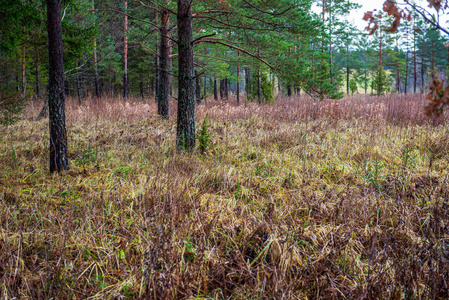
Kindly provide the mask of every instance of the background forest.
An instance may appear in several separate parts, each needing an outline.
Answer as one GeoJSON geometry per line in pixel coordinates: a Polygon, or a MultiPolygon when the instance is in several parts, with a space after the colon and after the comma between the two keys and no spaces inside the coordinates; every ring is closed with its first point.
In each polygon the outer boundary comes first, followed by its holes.
{"type": "Polygon", "coordinates": [[[449,299],[449,132],[448,121],[448,60],[447,0],[389,1],[362,15],[367,27],[360,31],[348,16],[361,5],[347,0],[218,0],[92,0],[0,0],[0,299],[355,299],[449,299]]]}
{"type": "MultiPolygon", "coordinates": [[[[271,4],[246,1],[220,1],[213,3],[198,1],[194,3],[195,69],[199,96],[210,95],[225,96],[228,91],[236,94],[238,82],[243,99],[259,101],[257,81],[262,81],[262,102],[274,102],[272,94],[312,93],[322,97],[341,98],[344,93],[378,94],[419,92],[437,74],[445,76],[447,62],[446,35],[433,25],[425,22],[418,13],[411,10],[412,18],[403,20],[401,27],[393,35],[379,29],[371,36],[368,31],[361,31],[346,20],[350,11],[359,6],[349,1],[334,0],[330,1],[276,1],[271,4]]],[[[169,52],[168,70],[171,95],[176,95],[177,81],[172,75],[177,75],[177,58],[175,1],[147,3],[140,1],[65,1],[63,7],[65,88],[67,95],[78,97],[80,103],[90,96],[156,97],[160,73],[161,41],[163,37],[169,52]],[[168,11],[163,24],[160,14],[163,8],[168,11]],[[124,15],[128,16],[125,26],[124,15]],[[166,33],[160,32],[165,27],[166,33]]],[[[45,96],[48,79],[48,60],[45,4],[40,1],[11,1],[2,0],[1,74],[0,81],[3,93],[19,92],[26,98],[45,96]]],[[[393,19],[383,12],[383,18],[379,19],[379,26],[387,28],[393,19]]]]}

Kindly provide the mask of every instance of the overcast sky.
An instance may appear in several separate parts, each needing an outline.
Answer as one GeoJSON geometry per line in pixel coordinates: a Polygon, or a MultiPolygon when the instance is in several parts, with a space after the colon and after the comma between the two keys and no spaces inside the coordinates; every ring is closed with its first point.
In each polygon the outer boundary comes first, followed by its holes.
{"type": "Polygon", "coordinates": [[[374,9],[381,10],[384,2],[386,1],[384,0],[368,0],[370,1],[362,0],[353,0],[351,1],[359,4],[363,6],[361,8],[357,10],[351,11],[349,18],[353,20],[357,27],[361,30],[362,30],[366,27],[368,23],[367,22],[362,20],[363,16],[364,16],[364,12],[369,11],[373,11],[374,9]]]}
{"type": "MultiPolygon", "coordinates": [[[[362,30],[366,27],[368,23],[367,22],[362,20],[363,16],[364,16],[364,12],[369,11],[373,11],[374,9],[381,10],[382,6],[385,1],[386,0],[352,0],[351,2],[357,3],[363,6],[360,9],[351,11],[351,12],[348,18],[350,20],[361,30],[362,30]]],[[[316,12],[321,14],[322,10],[321,11],[322,7],[317,5],[314,9],[316,12]]]]}
{"type": "MultiPolygon", "coordinates": [[[[350,0],[363,6],[360,9],[351,11],[351,12],[348,18],[351,21],[356,25],[358,29],[362,30],[366,27],[368,23],[362,20],[363,16],[366,11],[372,11],[375,9],[382,10],[383,4],[386,0],[350,0]]],[[[446,14],[440,15],[440,24],[444,26],[449,27],[447,24],[449,19],[448,11],[445,11],[446,14]]],[[[321,7],[316,6],[314,10],[321,15],[321,7]]],[[[421,0],[420,2],[424,3],[423,7],[427,8],[427,1],[421,0]]],[[[434,12],[434,9],[428,9],[432,12],[434,12]]]]}

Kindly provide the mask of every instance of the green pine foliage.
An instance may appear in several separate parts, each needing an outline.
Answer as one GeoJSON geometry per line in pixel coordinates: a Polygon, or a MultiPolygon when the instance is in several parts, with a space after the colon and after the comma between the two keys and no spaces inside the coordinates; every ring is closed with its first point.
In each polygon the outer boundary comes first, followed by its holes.
{"type": "Polygon", "coordinates": [[[385,69],[380,66],[377,69],[377,70],[371,83],[373,91],[374,90],[375,90],[377,95],[382,95],[390,91],[390,84],[389,80],[388,75],[385,69]]]}
{"type": "Polygon", "coordinates": [[[206,152],[210,144],[211,139],[210,135],[210,131],[209,129],[210,125],[208,120],[208,116],[206,116],[203,121],[202,125],[197,135],[198,143],[198,150],[203,154],[206,152]]]}
{"type": "Polygon", "coordinates": [[[356,80],[353,78],[351,78],[349,82],[349,88],[351,92],[351,94],[355,94],[353,93],[357,92],[358,87],[357,84],[356,80]]]}

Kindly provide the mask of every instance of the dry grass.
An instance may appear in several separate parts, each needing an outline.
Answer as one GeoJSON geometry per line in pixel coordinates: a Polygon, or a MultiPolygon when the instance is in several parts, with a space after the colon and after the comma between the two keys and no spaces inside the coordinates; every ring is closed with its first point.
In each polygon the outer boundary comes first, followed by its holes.
{"type": "Polygon", "coordinates": [[[34,121],[41,103],[31,103],[24,113],[24,120],[9,128],[1,129],[0,186],[0,299],[121,299],[125,298],[186,299],[447,299],[449,295],[449,214],[448,201],[449,128],[444,118],[429,120],[421,114],[423,97],[417,95],[343,99],[339,101],[314,102],[306,98],[279,99],[276,106],[209,102],[197,107],[198,125],[207,114],[210,120],[211,145],[205,155],[178,153],[175,149],[175,109],[169,122],[155,116],[155,103],[126,102],[111,99],[91,100],[80,108],[70,98],[67,107],[67,121],[71,169],[62,175],[48,174],[48,121],[34,121]]]}

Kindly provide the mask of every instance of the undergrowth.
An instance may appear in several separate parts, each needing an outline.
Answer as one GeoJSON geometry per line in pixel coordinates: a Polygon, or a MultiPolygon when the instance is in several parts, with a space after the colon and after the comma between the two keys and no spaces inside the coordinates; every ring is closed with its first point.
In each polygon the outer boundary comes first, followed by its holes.
{"type": "Polygon", "coordinates": [[[70,170],[58,175],[48,173],[48,121],[34,121],[40,103],[32,103],[26,108],[21,121],[1,132],[0,177],[0,297],[6,299],[20,298],[45,299],[300,299],[448,299],[449,232],[448,201],[449,128],[444,118],[429,120],[421,115],[422,96],[392,96],[380,98],[350,98],[339,101],[313,102],[305,98],[277,99],[277,105],[218,103],[209,101],[197,107],[198,121],[207,116],[207,151],[192,153],[175,151],[176,124],[173,111],[169,122],[156,116],[154,103],[126,102],[110,99],[84,101],[86,106],[78,107],[75,100],[69,100],[67,107],[70,170]]]}

